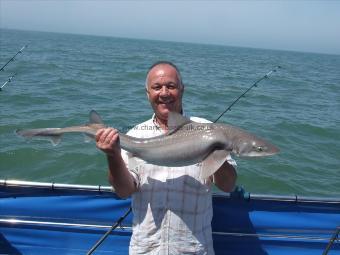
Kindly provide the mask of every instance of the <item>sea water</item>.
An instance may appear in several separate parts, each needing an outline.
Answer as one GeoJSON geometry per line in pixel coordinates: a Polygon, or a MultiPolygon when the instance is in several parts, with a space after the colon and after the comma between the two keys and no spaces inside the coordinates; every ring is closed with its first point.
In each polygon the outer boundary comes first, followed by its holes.
{"type": "Polygon", "coordinates": [[[240,127],[266,139],[280,148],[280,153],[274,156],[254,159],[237,158],[238,185],[253,193],[334,197],[340,197],[340,56],[309,53],[170,42],[93,36],[8,30],[1,29],[0,34],[0,66],[4,65],[24,45],[29,44],[0,74],[0,86],[15,72],[15,76],[0,93],[0,179],[5,179],[99,185],[107,185],[107,164],[104,154],[97,149],[94,142],[86,143],[81,135],[66,134],[59,146],[54,147],[49,142],[41,140],[26,141],[13,134],[16,129],[51,127],[62,127],[87,123],[90,110],[95,109],[107,124],[124,132],[135,125],[151,117],[152,111],[145,93],[145,78],[148,67],[156,61],[163,60],[173,61],[180,68],[185,88],[183,103],[186,114],[205,118],[213,121],[239,96],[256,81],[279,64],[282,68],[261,82],[218,121],[240,127]]]}

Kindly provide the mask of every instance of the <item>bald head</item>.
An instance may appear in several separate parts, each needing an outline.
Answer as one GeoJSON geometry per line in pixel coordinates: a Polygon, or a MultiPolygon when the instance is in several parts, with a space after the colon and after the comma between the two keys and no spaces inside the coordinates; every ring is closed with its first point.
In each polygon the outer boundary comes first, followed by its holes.
{"type": "Polygon", "coordinates": [[[168,66],[174,69],[175,70],[178,81],[179,86],[182,88],[184,87],[179,69],[178,68],[176,65],[169,61],[159,61],[150,66],[147,72],[147,74],[145,84],[146,90],[148,90],[149,78],[150,73],[157,69],[164,67],[164,66],[168,66]]]}

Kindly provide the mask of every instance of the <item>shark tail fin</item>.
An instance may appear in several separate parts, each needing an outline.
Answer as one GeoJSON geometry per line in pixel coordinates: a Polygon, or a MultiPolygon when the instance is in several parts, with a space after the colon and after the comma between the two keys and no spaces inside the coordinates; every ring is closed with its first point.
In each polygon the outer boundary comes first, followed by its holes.
{"type": "Polygon", "coordinates": [[[62,134],[54,134],[61,128],[49,128],[45,129],[36,129],[16,130],[15,133],[17,135],[25,138],[28,139],[36,138],[37,139],[46,139],[50,140],[53,145],[55,146],[59,144],[61,140],[62,134]]]}

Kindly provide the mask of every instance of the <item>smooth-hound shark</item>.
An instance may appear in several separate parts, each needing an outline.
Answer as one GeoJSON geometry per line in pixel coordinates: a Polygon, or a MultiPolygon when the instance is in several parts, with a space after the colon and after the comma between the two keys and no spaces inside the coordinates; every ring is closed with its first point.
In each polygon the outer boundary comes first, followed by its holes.
{"type": "MultiPolygon", "coordinates": [[[[213,174],[225,161],[229,154],[244,157],[259,157],[272,155],[279,152],[278,148],[262,139],[241,129],[227,124],[211,123],[201,123],[193,122],[180,114],[172,112],[170,112],[168,118],[168,124],[169,130],[166,134],[151,138],[144,139],[132,137],[119,132],[120,147],[133,155],[149,163],[162,166],[176,167],[202,163],[202,172],[201,177],[205,178],[213,174]]],[[[16,134],[26,138],[41,137],[50,138],[53,144],[58,144],[61,138],[64,133],[83,133],[92,138],[95,138],[97,130],[106,127],[97,112],[91,110],[90,115],[90,123],[83,126],[76,126],[61,128],[42,128],[36,129],[16,130],[16,134]]]]}

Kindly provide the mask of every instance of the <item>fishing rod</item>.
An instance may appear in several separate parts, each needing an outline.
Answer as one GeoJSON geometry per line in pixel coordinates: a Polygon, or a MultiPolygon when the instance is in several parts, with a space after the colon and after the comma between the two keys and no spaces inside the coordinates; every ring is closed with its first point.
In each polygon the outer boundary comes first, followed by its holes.
{"type": "Polygon", "coordinates": [[[118,227],[121,223],[129,214],[132,210],[132,209],[130,206],[129,208],[123,216],[119,218],[117,222],[113,225],[112,226],[102,237],[88,252],[86,255],[91,255],[102,243],[109,235],[112,231],[118,227]]]}
{"type": "Polygon", "coordinates": [[[9,77],[7,81],[0,87],[0,91],[2,91],[3,87],[4,87],[8,84],[7,83],[11,82],[13,78],[16,74],[15,72],[13,75],[9,77]]]}
{"type": "Polygon", "coordinates": [[[226,110],[222,112],[219,116],[214,122],[215,123],[228,111],[230,111],[234,104],[236,104],[241,98],[245,96],[245,94],[249,92],[253,87],[257,87],[258,83],[265,79],[269,78],[270,75],[275,72],[282,67],[280,66],[276,66],[276,67],[263,76],[259,79],[253,84],[235,100],[234,100],[226,110]]]}
{"type": "Polygon", "coordinates": [[[3,71],[6,66],[12,61],[14,60],[17,55],[23,52],[23,50],[29,45],[24,45],[13,57],[9,60],[8,61],[6,64],[1,67],[0,71],[3,71]]]}

